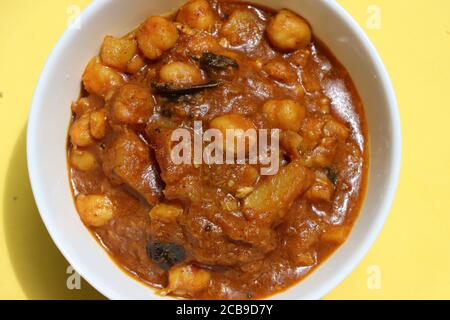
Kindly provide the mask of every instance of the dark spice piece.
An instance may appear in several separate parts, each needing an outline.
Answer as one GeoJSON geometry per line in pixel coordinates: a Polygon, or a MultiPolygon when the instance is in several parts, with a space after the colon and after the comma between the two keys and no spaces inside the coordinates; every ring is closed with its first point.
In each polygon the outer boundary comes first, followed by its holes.
{"type": "Polygon", "coordinates": [[[153,91],[159,94],[164,95],[171,97],[176,97],[178,96],[194,94],[202,90],[218,87],[220,82],[216,81],[211,81],[203,84],[186,87],[181,87],[168,83],[156,83],[152,84],[153,91]]]}
{"type": "Polygon", "coordinates": [[[157,263],[159,267],[165,270],[169,269],[176,264],[183,261],[186,257],[185,251],[183,247],[179,245],[171,243],[166,243],[158,241],[150,241],[147,246],[147,253],[150,258],[157,263]]]}
{"type": "Polygon", "coordinates": [[[225,69],[230,67],[233,68],[238,68],[239,66],[237,62],[233,59],[228,57],[207,52],[208,53],[203,53],[203,54],[199,60],[200,64],[202,68],[207,70],[210,69],[225,69]]]}

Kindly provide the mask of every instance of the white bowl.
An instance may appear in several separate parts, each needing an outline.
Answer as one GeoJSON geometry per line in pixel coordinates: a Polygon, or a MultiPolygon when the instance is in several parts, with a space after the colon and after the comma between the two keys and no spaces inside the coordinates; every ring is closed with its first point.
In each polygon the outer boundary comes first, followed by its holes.
{"type": "MultiPolygon", "coordinates": [[[[168,299],[155,294],[153,290],[130,277],[115,265],[106,252],[96,241],[81,222],[74,205],[69,184],[66,160],[66,141],[68,125],[71,114],[70,105],[80,92],[80,81],[84,68],[91,57],[97,53],[103,37],[108,34],[119,36],[134,28],[149,15],[168,13],[179,7],[185,1],[181,0],[150,1],[146,0],[95,0],[81,15],[81,29],[67,30],[51,54],[38,83],[29,117],[27,140],[28,167],[33,191],[41,216],[53,240],[69,262],[90,284],[107,297],[113,299],[168,299]]],[[[359,217],[347,241],[324,263],[306,279],[288,290],[273,297],[277,299],[317,299],[322,297],[346,277],[368,251],[382,227],[391,207],[399,176],[401,157],[401,130],[395,95],[389,77],[377,52],[365,34],[349,14],[333,0],[260,0],[254,2],[277,9],[285,7],[299,13],[310,21],[315,33],[331,50],[350,73],[363,101],[369,126],[370,140],[370,174],[365,202],[359,217]]]]}

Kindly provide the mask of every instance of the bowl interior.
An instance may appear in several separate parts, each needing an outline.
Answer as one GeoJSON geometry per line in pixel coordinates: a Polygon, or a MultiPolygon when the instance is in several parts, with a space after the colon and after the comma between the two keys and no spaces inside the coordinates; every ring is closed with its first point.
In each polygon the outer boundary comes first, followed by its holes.
{"type": "MultiPolygon", "coordinates": [[[[98,52],[103,37],[108,34],[119,36],[131,30],[144,20],[147,16],[171,12],[182,4],[183,0],[150,1],[146,0],[96,0],[81,15],[81,28],[67,31],[54,50],[47,63],[37,87],[30,114],[27,140],[29,172],[33,191],[40,213],[55,243],[74,268],[101,293],[112,299],[166,299],[155,294],[153,290],[133,279],[117,267],[80,221],[74,206],[69,183],[66,161],[66,138],[70,115],[70,104],[79,94],[81,77],[88,60],[98,52]]],[[[350,73],[363,101],[369,126],[371,155],[370,177],[366,199],[363,208],[347,242],[311,275],[298,285],[274,297],[278,299],[318,299],[334,287],[353,269],[370,247],[381,228],[390,208],[397,182],[400,160],[400,129],[395,97],[387,74],[376,52],[361,30],[348,14],[332,0],[260,0],[255,2],[277,9],[285,7],[297,12],[310,21],[315,33],[331,50],[350,73]]]]}

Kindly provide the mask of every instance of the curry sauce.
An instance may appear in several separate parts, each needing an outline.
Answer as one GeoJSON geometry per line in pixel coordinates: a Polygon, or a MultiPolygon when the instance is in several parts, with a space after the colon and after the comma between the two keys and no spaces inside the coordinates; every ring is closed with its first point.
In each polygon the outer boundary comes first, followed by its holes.
{"type": "Polygon", "coordinates": [[[298,14],[287,10],[276,11],[244,2],[213,0],[191,0],[176,13],[168,17],[151,16],[135,30],[120,38],[105,37],[100,53],[89,62],[83,76],[83,93],[72,105],[73,115],[69,131],[68,146],[69,172],[76,204],[81,219],[120,266],[141,281],[157,289],[161,294],[196,299],[250,299],[263,298],[284,290],[302,280],[346,240],[363,202],[368,172],[368,133],[362,102],[348,73],[327,48],[312,33],[314,28],[298,14]],[[173,163],[173,131],[182,128],[194,135],[196,122],[221,132],[231,129],[277,129],[279,134],[278,173],[262,176],[261,162],[237,164],[173,163]]]}

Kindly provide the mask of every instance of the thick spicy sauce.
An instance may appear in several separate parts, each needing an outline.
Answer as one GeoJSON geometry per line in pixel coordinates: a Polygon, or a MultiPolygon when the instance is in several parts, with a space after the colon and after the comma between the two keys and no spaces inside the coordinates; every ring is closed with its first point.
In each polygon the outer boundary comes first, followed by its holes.
{"type": "Polygon", "coordinates": [[[70,177],[80,217],[120,266],[142,281],[171,295],[199,299],[241,299],[262,298],[286,289],[305,277],[345,241],[363,202],[368,168],[368,135],[362,103],[348,73],[327,48],[314,37],[298,50],[280,50],[268,36],[268,26],[277,13],[269,9],[240,2],[194,0],[188,9],[180,11],[166,22],[156,21],[169,29],[168,40],[176,27],[178,35],[170,48],[159,51],[141,28],[118,40],[111,37],[105,39],[100,56],[91,61],[83,78],[85,89],[80,99],[74,103],[68,150],[70,177]],[[174,165],[170,159],[171,133],[177,128],[194,129],[194,121],[202,121],[204,128],[217,127],[236,119],[257,129],[281,128],[280,151],[280,171],[274,176],[260,176],[260,165],[174,165]],[[191,19],[189,14],[206,4],[214,21],[191,19]],[[178,80],[170,82],[174,64],[182,70],[178,80]],[[286,117],[271,113],[282,108],[289,111],[286,117]],[[212,84],[200,90],[194,90],[194,86],[212,84]]]}

